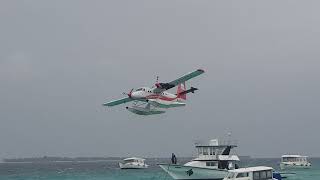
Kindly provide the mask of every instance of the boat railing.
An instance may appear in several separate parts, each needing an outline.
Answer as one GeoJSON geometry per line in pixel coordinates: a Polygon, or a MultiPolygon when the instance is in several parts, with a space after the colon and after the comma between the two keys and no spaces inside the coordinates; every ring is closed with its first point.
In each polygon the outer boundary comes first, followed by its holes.
{"type": "MultiPolygon", "coordinates": [[[[238,140],[221,140],[219,139],[217,147],[218,146],[232,146],[236,147],[238,144],[238,140]]],[[[202,141],[196,141],[195,144],[195,146],[216,146],[214,145],[210,145],[210,143],[206,142],[206,143],[202,141]]]]}

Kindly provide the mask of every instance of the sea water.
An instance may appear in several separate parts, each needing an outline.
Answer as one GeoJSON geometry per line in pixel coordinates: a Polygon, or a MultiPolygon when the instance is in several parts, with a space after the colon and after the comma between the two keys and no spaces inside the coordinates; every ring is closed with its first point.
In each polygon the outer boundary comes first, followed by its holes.
{"type": "MultiPolygon", "coordinates": [[[[171,177],[164,172],[156,163],[164,163],[169,162],[169,159],[164,158],[158,159],[154,158],[146,159],[146,163],[151,166],[147,169],[141,169],[139,170],[135,169],[123,170],[119,169],[117,160],[90,162],[52,162],[30,163],[0,163],[0,180],[171,180],[171,177]]],[[[296,173],[287,178],[289,180],[320,180],[320,159],[315,158],[311,159],[312,167],[309,169],[304,169],[289,171],[296,173]]],[[[245,159],[241,159],[241,166],[244,167],[255,166],[259,165],[270,166],[279,171],[279,159],[259,159],[247,158],[245,159]]],[[[190,159],[179,159],[182,164],[190,159]]]]}

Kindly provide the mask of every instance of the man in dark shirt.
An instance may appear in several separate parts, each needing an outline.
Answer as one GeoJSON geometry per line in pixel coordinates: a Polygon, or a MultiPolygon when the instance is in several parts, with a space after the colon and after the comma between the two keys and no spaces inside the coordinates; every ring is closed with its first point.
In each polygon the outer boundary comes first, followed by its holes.
{"type": "Polygon", "coordinates": [[[174,153],[172,153],[172,155],[171,160],[172,164],[177,164],[177,159],[174,153]]]}

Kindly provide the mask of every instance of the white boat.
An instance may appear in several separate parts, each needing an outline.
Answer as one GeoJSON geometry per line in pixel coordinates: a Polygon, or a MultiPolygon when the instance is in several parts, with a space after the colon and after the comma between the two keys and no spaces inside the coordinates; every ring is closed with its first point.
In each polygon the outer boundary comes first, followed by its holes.
{"type": "Polygon", "coordinates": [[[121,169],[143,169],[148,168],[148,166],[145,162],[145,159],[141,158],[133,157],[129,158],[124,159],[122,163],[120,161],[119,165],[121,169]]]}
{"type": "Polygon", "coordinates": [[[273,177],[273,168],[271,167],[262,166],[258,166],[256,167],[242,168],[233,170],[229,170],[228,174],[227,174],[223,180],[278,180],[274,178],[273,177]]]}
{"type": "Polygon", "coordinates": [[[295,155],[284,155],[282,156],[281,157],[280,168],[283,169],[301,168],[309,168],[311,167],[311,163],[307,161],[307,156],[295,155]]]}
{"type": "Polygon", "coordinates": [[[206,145],[196,144],[197,153],[197,157],[191,161],[183,165],[169,164],[159,164],[160,167],[166,172],[174,179],[223,179],[228,172],[229,169],[234,169],[239,166],[236,163],[240,161],[238,156],[230,154],[232,148],[237,146],[229,144],[231,143],[219,144],[219,140],[215,139],[210,141],[210,143],[206,145]]]}

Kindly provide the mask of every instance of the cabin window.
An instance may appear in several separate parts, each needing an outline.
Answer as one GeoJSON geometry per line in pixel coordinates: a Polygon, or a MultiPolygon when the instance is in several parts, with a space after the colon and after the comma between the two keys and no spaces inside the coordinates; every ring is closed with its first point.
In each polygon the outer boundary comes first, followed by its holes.
{"type": "Polygon", "coordinates": [[[207,148],[203,148],[203,155],[208,155],[208,149],[207,148]]]}
{"type": "Polygon", "coordinates": [[[133,159],[129,159],[124,161],[126,163],[132,163],[136,161],[133,159]]]}
{"type": "Polygon", "coordinates": [[[214,147],[213,149],[211,146],[210,151],[210,155],[215,155],[214,147]]]}
{"type": "Polygon", "coordinates": [[[260,174],[260,179],[266,179],[267,178],[267,174],[266,171],[261,171],[260,174]]]}
{"type": "Polygon", "coordinates": [[[259,172],[253,172],[253,179],[255,180],[259,180],[260,179],[259,174],[259,172]]]}
{"type": "Polygon", "coordinates": [[[206,166],[217,166],[217,163],[215,162],[206,162],[206,166]]]}
{"type": "Polygon", "coordinates": [[[284,157],[283,160],[283,162],[288,162],[290,160],[288,158],[284,157]]]}
{"type": "Polygon", "coordinates": [[[270,178],[272,178],[272,171],[267,171],[267,176],[268,180],[270,178]]]}
{"type": "Polygon", "coordinates": [[[249,176],[249,173],[245,172],[247,173],[238,173],[236,177],[236,178],[247,177],[249,176]]]}
{"type": "Polygon", "coordinates": [[[199,155],[201,155],[202,154],[201,149],[202,148],[197,148],[198,154],[199,155]]]}

